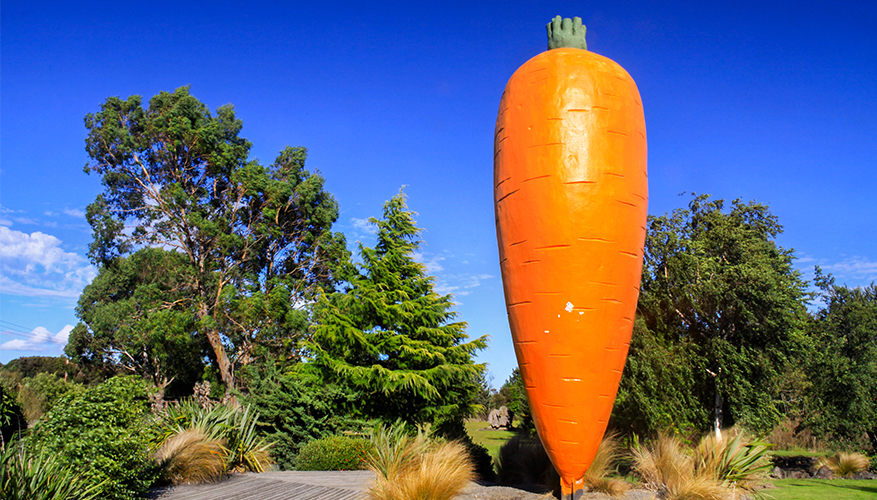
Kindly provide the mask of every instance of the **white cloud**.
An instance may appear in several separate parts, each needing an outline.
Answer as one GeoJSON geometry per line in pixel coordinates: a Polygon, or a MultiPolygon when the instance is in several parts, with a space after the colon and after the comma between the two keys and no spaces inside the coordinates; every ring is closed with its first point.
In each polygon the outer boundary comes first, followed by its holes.
{"type": "Polygon", "coordinates": [[[74,327],[70,325],[66,325],[57,334],[53,334],[45,328],[41,326],[37,327],[29,333],[27,339],[16,339],[0,344],[0,349],[14,351],[43,351],[60,346],[67,345],[69,334],[74,327]]]}
{"type": "Polygon", "coordinates": [[[831,273],[836,277],[868,282],[877,281],[877,261],[872,261],[865,257],[856,256],[846,258],[839,262],[823,265],[823,269],[831,273]]]}
{"type": "Polygon", "coordinates": [[[412,256],[415,261],[423,264],[426,268],[428,274],[433,275],[444,270],[444,267],[439,263],[447,258],[440,256],[431,256],[427,259],[423,253],[416,252],[412,256]]]}
{"type": "Polygon", "coordinates": [[[40,232],[28,234],[0,225],[0,293],[31,296],[62,297],[77,297],[81,291],[97,274],[95,267],[89,264],[83,256],[70,252],[65,252],[61,247],[61,240],[51,235],[40,232]]]}
{"type": "Polygon", "coordinates": [[[79,218],[83,218],[85,217],[85,213],[82,209],[78,209],[64,208],[63,213],[69,216],[79,218]]]}
{"type": "Polygon", "coordinates": [[[373,234],[377,234],[377,227],[366,219],[355,218],[351,218],[351,223],[355,231],[364,233],[373,234]]]}

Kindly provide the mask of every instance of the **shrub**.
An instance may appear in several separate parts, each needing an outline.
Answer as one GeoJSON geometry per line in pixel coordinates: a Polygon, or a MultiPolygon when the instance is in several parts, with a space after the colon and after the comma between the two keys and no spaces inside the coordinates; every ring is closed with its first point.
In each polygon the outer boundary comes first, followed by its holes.
{"type": "Polygon", "coordinates": [[[145,382],[136,376],[112,378],[103,384],[90,388],[78,397],[65,396],[39,421],[25,441],[25,445],[32,451],[39,450],[56,457],[61,465],[80,471],[85,485],[98,485],[98,497],[109,500],[126,500],[140,497],[152,484],[158,476],[158,469],[149,457],[149,447],[156,436],[148,421],[148,398],[145,382]]]}
{"type": "Polygon", "coordinates": [[[272,453],[281,470],[292,470],[296,468],[295,460],[301,446],[308,441],[337,434],[343,431],[357,428],[361,423],[344,416],[350,414],[344,407],[356,399],[354,395],[334,386],[326,386],[308,378],[306,374],[283,374],[271,365],[250,369],[249,394],[241,399],[243,403],[251,405],[260,415],[259,430],[273,444],[272,453]]]}
{"type": "Polygon", "coordinates": [[[0,491],[4,500],[91,500],[100,498],[99,484],[89,484],[69,466],[64,466],[56,456],[45,451],[32,453],[18,443],[13,443],[0,450],[0,491]]]}
{"type": "MultiPolygon", "coordinates": [[[[500,448],[497,466],[497,477],[500,484],[513,485],[537,485],[554,491],[556,495],[560,495],[560,477],[550,460],[540,440],[535,437],[519,436],[514,437],[500,448]]],[[[616,465],[621,456],[621,451],[615,434],[608,434],[602,441],[591,465],[583,478],[585,488],[590,491],[599,492],[613,497],[621,495],[630,489],[629,483],[620,479],[606,477],[611,473],[616,472],[616,465]]]]}
{"type": "Polygon", "coordinates": [[[200,430],[190,428],[174,435],[165,440],[155,454],[155,458],[162,464],[161,480],[173,484],[198,484],[218,481],[226,471],[226,458],[228,451],[223,445],[223,440],[210,437],[200,430]]]}
{"type": "Polygon", "coordinates": [[[376,474],[375,484],[368,493],[368,498],[372,500],[407,500],[416,499],[449,500],[455,497],[474,477],[473,469],[466,446],[460,442],[450,441],[439,443],[430,440],[420,431],[415,438],[407,434],[403,424],[398,423],[390,427],[378,427],[372,434],[371,442],[373,447],[367,458],[368,468],[376,474]]]}
{"type": "Polygon", "coordinates": [[[541,442],[538,438],[521,435],[516,435],[501,447],[497,459],[497,482],[506,485],[539,485],[559,493],[560,489],[560,479],[558,474],[547,455],[541,442]]]}
{"type": "Polygon", "coordinates": [[[0,448],[5,447],[13,437],[26,429],[28,425],[22,409],[16,400],[15,396],[4,387],[0,387],[0,448]]]}
{"type": "Polygon", "coordinates": [[[476,475],[479,480],[494,482],[496,477],[493,465],[493,461],[486,447],[475,443],[467,432],[462,420],[458,418],[447,418],[437,422],[431,429],[430,434],[433,437],[450,441],[457,441],[464,445],[468,454],[476,475]]]}
{"type": "Polygon", "coordinates": [[[296,469],[303,471],[359,470],[365,468],[365,459],[371,448],[371,444],[367,438],[342,435],[336,435],[310,441],[301,447],[296,460],[296,469]]]}
{"type": "Polygon", "coordinates": [[[64,396],[70,394],[74,396],[83,392],[84,388],[79,384],[68,382],[53,373],[39,372],[34,377],[24,379],[19,392],[18,398],[28,422],[33,424],[47,412],[64,396]]]}
{"type": "Polygon", "coordinates": [[[850,477],[854,474],[868,469],[870,462],[866,456],[860,453],[853,453],[839,452],[830,457],[821,459],[817,462],[817,468],[824,466],[828,467],[834,475],[841,477],[850,477]]]}

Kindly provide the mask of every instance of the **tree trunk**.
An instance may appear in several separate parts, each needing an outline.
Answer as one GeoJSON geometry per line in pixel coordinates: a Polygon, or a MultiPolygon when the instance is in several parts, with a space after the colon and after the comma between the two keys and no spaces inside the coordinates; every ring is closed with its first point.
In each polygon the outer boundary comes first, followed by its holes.
{"type": "MultiPolygon", "coordinates": [[[[206,336],[214,352],[222,381],[226,386],[227,390],[234,389],[235,385],[234,381],[233,368],[222,343],[220,332],[216,328],[211,328],[206,332],[206,336]]],[[[202,302],[199,306],[199,314],[202,319],[208,317],[208,308],[206,304],[202,302]]]]}
{"type": "Polygon", "coordinates": [[[207,337],[215,354],[221,378],[227,389],[234,389],[235,385],[232,365],[224,349],[219,332],[215,328],[207,332],[207,337]]]}

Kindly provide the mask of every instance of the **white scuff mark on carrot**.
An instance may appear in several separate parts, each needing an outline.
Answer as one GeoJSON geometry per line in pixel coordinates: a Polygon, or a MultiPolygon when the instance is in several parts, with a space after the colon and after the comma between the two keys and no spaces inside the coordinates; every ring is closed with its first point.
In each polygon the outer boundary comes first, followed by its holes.
{"type": "Polygon", "coordinates": [[[572,303],[571,302],[567,302],[565,309],[568,312],[572,312],[572,311],[574,307],[572,303]]]}

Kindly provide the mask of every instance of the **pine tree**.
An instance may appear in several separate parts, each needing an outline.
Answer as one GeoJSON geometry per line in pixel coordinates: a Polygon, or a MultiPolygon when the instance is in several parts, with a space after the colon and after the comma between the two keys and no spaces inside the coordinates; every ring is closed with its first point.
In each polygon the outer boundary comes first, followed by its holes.
{"type": "Polygon", "coordinates": [[[453,321],[457,314],[452,308],[451,296],[436,294],[434,278],[427,275],[425,267],[413,259],[421,242],[415,222],[401,191],[384,205],[383,220],[369,219],[378,229],[375,249],[358,245],[362,262],[349,278],[346,291],[321,296],[318,306],[318,323],[312,340],[316,363],[328,379],[348,384],[363,392],[361,416],[419,423],[461,419],[468,414],[477,388],[473,382],[484,369],[484,364],[474,364],[472,357],[475,352],[486,347],[486,337],[468,340],[465,322],[453,321]]]}

